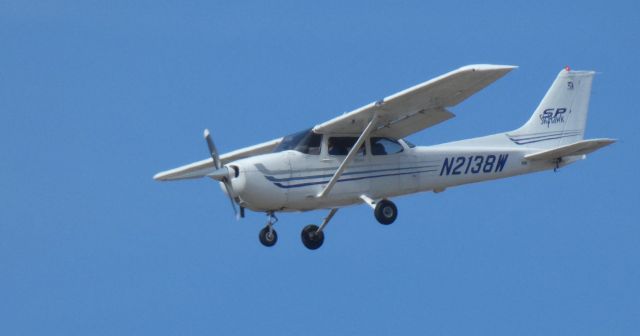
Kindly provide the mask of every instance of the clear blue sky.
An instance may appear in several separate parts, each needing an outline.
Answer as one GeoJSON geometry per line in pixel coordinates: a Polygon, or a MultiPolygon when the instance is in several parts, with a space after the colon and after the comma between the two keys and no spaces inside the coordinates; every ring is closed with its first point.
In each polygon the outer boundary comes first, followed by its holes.
{"type": "Polygon", "coordinates": [[[119,1],[0,1],[0,335],[417,335],[637,335],[640,331],[640,250],[638,154],[638,61],[640,57],[640,6],[637,1],[409,2],[303,2],[119,1]],[[313,253],[303,248],[298,234],[304,225],[319,222],[326,212],[280,215],[278,243],[273,249],[260,246],[257,235],[265,220],[264,214],[250,213],[244,221],[236,222],[217,184],[206,180],[159,184],[151,179],[155,172],[208,157],[201,130],[209,126],[221,151],[227,151],[300,130],[463,65],[474,63],[516,64],[520,68],[454,109],[459,117],[409,138],[419,144],[431,144],[514,129],[527,119],[561,67],[596,70],[587,137],[614,137],[621,141],[566,169],[451,189],[441,194],[427,193],[396,199],[401,215],[391,227],[379,226],[366,206],[341,210],[327,228],[325,246],[313,253]]]}

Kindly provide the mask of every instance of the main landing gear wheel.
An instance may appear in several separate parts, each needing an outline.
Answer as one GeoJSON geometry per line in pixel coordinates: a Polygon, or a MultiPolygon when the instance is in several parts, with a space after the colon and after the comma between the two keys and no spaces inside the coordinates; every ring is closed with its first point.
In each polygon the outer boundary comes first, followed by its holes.
{"type": "Polygon", "coordinates": [[[323,231],[318,231],[319,226],[311,224],[306,226],[302,231],[301,236],[304,246],[311,250],[315,250],[322,246],[324,239],[324,235],[323,231]]]}
{"type": "Polygon", "coordinates": [[[374,215],[378,222],[384,225],[388,225],[392,223],[396,220],[398,213],[397,208],[394,203],[388,200],[382,200],[378,202],[374,210],[374,215]]]}
{"type": "Polygon", "coordinates": [[[268,226],[266,226],[260,231],[259,235],[259,239],[261,243],[265,246],[270,247],[274,245],[277,241],[277,235],[276,231],[268,226]]]}

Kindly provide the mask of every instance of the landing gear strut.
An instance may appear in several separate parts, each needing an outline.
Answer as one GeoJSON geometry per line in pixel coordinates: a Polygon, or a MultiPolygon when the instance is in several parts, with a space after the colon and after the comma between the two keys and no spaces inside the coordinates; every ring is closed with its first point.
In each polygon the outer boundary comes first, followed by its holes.
{"type": "Polygon", "coordinates": [[[559,170],[560,166],[560,165],[562,162],[562,158],[558,158],[554,160],[555,165],[554,172],[557,172],[559,170]]]}
{"type": "Polygon", "coordinates": [[[378,222],[384,225],[388,225],[392,223],[396,220],[398,213],[397,208],[394,203],[388,200],[384,199],[377,201],[373,199],[366,195],[361,195],[360,198],[368,205],[374,210],[374,215],[378,222]]]}
{"type": "Polygon", "coordinates": [[[304,246],[311,250],[315,250],[322,246],[324,239],[324,229],[329,222],[338,210],[337,208],[333,208],[330,212],[319,227],[313,224],[308,225],[302,230],[301,234],[301,238],[304,246]]]}
{"type": "Polygon", "coordinates": [[[267,224],[259,233],[259,239],[261,243],[265,246],[270,247],[276,244],[277,240],[277,234],[273,227],[273,226],[278,220],[273,211],[269,211],[271,212],[267,212],[268,219],[267,224]]]}

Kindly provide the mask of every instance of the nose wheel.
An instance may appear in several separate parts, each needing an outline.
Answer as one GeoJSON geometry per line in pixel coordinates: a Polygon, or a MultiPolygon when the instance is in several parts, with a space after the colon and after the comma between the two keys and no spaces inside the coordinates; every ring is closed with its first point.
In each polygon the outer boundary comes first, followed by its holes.
{"type": "Polygon", "coordinates": [[[276,231],[268,226],[266,226],[260,231],[259,235],[259,239],[262,244],[267,247],[270,247],[274,245],[277,241],[277,235],[276,231]]]}
{"type": "Polygon", "coordinates": [[[276,244],[278,238],[277,233],[273,227],[273,226],[278,220],[273,212],[268,212],[267,214],[268,218],[267,225],[260,231],[259,235],[259,239],[262,244],[267,247],[270,247],[276,244]]]}

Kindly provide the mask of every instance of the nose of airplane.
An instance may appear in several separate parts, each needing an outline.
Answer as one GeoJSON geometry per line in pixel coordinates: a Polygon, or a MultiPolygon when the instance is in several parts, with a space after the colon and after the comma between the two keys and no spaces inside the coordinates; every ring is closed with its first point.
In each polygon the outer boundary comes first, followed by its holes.
{"type": "MultiPolygon", "coordinates": [[[[227,179],[232,190],[230,190],[234,198],[240,196],[244,191],[246,183],[246,177],[242,170],[241,165],[236,164],[234,163],[221,168],[220,170],[224,169],[226,173],[223,177],[227,179]]],[[[223,192],[227,193],[223,183],[220,183],[220,187],[222,188],[223,192]]],[[[212,176],[211,177],[218,180],[216,177],[212,176]]],[[[212,173],[216,174],[217,170],[212,173]]]]}
{"type": "Polygon", "coordinates": [[[235,169],[225,166],[220,168],[219,168],[208,174],[206,176],[219,181],[229,180],[236,174],[234,170],[235,169]]]}
{"type": "Polygon", "coordinates": [[[231,173],[227,181],[231,187],[229,192],[238,203],[243,207],[255,211],[261,211],[284,208],[288,191],[277,186],[260,169],[269,169],[280,172],[288,168],[288,161],[284,163],[281,157],[271,157],[259,156],[238,160],[230,163],[226,165],[231,173]]]}

